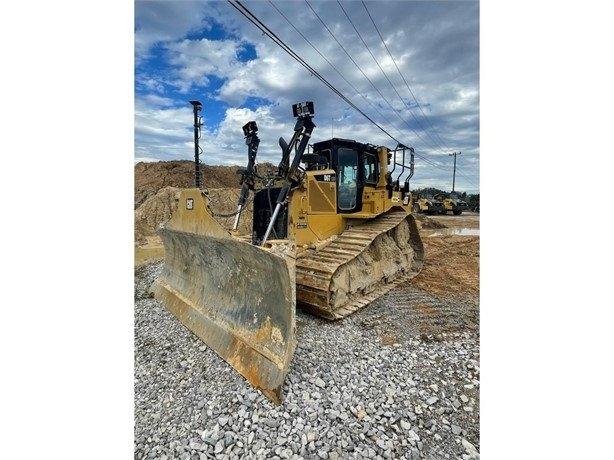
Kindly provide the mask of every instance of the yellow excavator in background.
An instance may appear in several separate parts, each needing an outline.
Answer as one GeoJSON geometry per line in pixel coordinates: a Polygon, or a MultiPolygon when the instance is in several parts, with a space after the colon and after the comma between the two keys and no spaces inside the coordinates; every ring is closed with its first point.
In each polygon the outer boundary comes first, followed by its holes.
{"type": "MultiPolygon", "coordinates": [[[[164,269],[152,286],[152,292],[178,319],[264,394],[277,404],[281,402],[283,383],[296,347],[295,306],[300,307],[319,316],[333,320],[342,318],[365,306],[401,282],[415,277],[423,266],[424,249],[413,214],[409,180],[413,172],[413,149],[399,144],[395,149],[336,138],[312,144],[311,153],[305,153],[314,127],[312,101],[293,105],[296,122],[291,142],[279,139],[282,157],[274,177],[263,178],[257,175],[254,167],[258,141],[256,124],[252,121],[243,127],[248,149],[248,168],[241,171],[243,187],[232,229],[225,229],[216,220],[197,178],[197,187],[181,191],[177,212],[159,231],[165,247],[164,269]],[[242,235],[237,232],[238,220],[248,198],[249,190],[253,190],[253,234],[242,235]],[[402,169],[395,181],[392,177],[397,166],[402,169]],[[401,177],[407,169],[409,175],[402,184],[401,177]],[[254,187],[256,178],[262,181],[261,187],[254,187]],[[406,165],[406,152],[411,158],[410,165],[406,165]]],[[[197,113],[201,104],[191,100],[194,106],[195,152],[199,152],[200,123],[197,113]]]]}

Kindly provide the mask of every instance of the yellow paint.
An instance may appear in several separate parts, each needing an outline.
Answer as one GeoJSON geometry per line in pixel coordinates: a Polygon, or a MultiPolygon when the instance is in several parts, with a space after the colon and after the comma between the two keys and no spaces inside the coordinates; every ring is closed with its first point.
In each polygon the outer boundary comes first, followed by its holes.
{"type": "Polygon", "coordinates": [[[220,225],[212,215],[207,205],[208,201],[200,189],[195,188],[193,189],[186,189],[181,191],[177,209],[170,220],[166,225],[167,228],[201,235],[205,235],[218,238],[230,238],[229,232],[220,225]]]}
{"type": "MultiPolygon", "coordinates": [[[[401,192],[392,192],[391,197],[386,189],[386,174],[380,174],[377,186],[365,186],[362,198],[363,206],[360,212],[349,214],[337,214],[337,186],[336,182],[317,181],[314,177],[326,174],[335,175],[335,170],[329,170],[307,171],[302,185],[291,192],[289,207],[289,228],[288,235],[298,246],[312,245],[327,239],[332,236],[341,234],[346,227],[346,219],[367,219],[376,217],[394,207],[403,208],[406,212],[410,212],[412,203],[410,198],[407,205],[403,205],[403,197],[401,192]]],[[[389,149],[381,146],[378,153],[382,171],[386,171],[389,149]]]]}

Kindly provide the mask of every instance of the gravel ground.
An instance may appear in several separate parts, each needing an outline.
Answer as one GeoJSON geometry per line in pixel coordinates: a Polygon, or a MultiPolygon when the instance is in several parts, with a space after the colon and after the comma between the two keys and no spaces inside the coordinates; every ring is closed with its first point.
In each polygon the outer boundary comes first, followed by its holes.
{"type": "Polygon", "coordinates": [[[339,322],[331,322],[297,311],[297,348],[286,379],[282,404],[278,407],[266,398],[197,338],[147,292],[149,287],[161,269],[162,262],[143,265],[135,273],[135,366],[134,459],[234,459],[245,458],[290,459],[396,458],[403,459],[479,459],[479,310],[477,296],[447,298],[430,295],[426,290],[409,285],[393,290],[364,309],[339,322]]]}

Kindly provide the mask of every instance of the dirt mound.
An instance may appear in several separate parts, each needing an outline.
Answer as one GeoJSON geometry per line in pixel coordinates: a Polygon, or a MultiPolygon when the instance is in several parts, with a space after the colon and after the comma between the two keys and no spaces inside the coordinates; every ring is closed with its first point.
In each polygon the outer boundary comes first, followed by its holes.
{"type": "Polygon", "coordinates": [[[147,237],[156,236],[156,230],[160,224],[168,220],[177,207],[177,202],[181,188],[175,187],[164,187],[154,195],[147,198],[135,211],[135,243],[139,245],[143,245],[147,243],[147,237]]]}
{"type": "MultiPolygon", "coordinates": [[[[194,187],[194,161],[183,160],[181,161],[163,161],[151,163],[140,162],[135,165],[135,244],[142,246],[150,243],[152,239],[157,239],[156,230],[160,224],[168,220],[176,209],[180,190],[186,188],[194,187]]],[[[209,195],[210,207],[216,218],[224,227],[230,229],[233,225],[240,189],[240,176],[236,173],[242,166],[216,166],[202,165],[202,182],[209,195]]],[[[247,207],[243,211],[240,222],[239,231],[243,233],[251,233],[253,203],[249,199],[247,207]]],[[[270,163],[259,164],[259,171],[264,171],[273,167],[270,163]]],[[[254,196],[250,191],[250,197],[254,196]]]]}
{"type": "MultiPolygon", "coordinates": [[[[160,190],[165,187],[189,188],[195,186],[194,173],[194,161],[183,160],[185,161],[174,161],[147,163],[140,162],[135,165],[135,209],[160,190]]],[[[201,176],[203,185],[208,188],[240,188],[240,178],[236,172],[241,166],[216,166],[202,165],[201,176]]]]}
{"type": "Polygon", "coordinates": [[[414,216],[420,228],[430,229],[439,228],[448,228],[443,224],[442,223],[432,219],[423,214],[418,214],[414,213],[414,216]]]}
{"type": "MultiPolygon", "coordinates": [[[[140,162],[135,165],[135,192],[134,201],[136,210],[148,198],[155,195],[158,191],[165,187],[189,188],[195,186],[194,173],[194,162],[187,160],[174,160],[176,161],[140,162]]],[[[240,177],[236,171],[246,166],[201,165],[201,177],[203,188],[214,189],[221,188],[240,189],[240,177]]],[[[260,163],[257,170],[262,173],[267,170],[275,167],[270,163],[260,163]]]]}
{"type": "MultiPolygon", "coordinates": [[[[181,188],[169,186],[163,188],[153,195],[147,198],[135,211],[135,245],[146,245],[152,237],[156,236],[156,229],[170,218],[176,209],[181,188]]],[[[233,225],[240,189],[224,188],[208,189],[209,205],[214,216],[224,228],[230,229],[233,225]]],[[[249,199],[247,205],[242,212],[238,231],[242,233],[251,233],[253,206],[249,199]]]]}

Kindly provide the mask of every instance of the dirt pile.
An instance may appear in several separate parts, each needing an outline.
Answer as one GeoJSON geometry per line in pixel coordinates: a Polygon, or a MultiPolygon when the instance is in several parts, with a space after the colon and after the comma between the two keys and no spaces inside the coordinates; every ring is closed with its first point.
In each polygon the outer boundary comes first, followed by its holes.
{"type": "Polygon", "coordinates": [[[419,227],[420,228],[429,229],[446,228],[446,225],[434,219],[432,219],[427,216],[423,214],[419,214],[413,213],[419,227]]]}
{"type": "Polygon", "coordinates": [[[441,298],[454,298],[464,295],[479,296],[479,237],[473,236],[458,236],[454,235],[443,237],[423,237],[426,261],[421,274],[412,281],[412,286],[424,289],[441,298]]]}
{"type": "Polygon", "coordinates": [[[135,243],[140,246],[148,243],[147,237],[156,236],[156,230],[160,224],[168,220],[177,207],[177,202],[181,188],[175,187],[164,187],[154,195],[147,198],[135,211],[135,243]]]}
{"type": "MultiPolygon", "coordinates": [[[[194,187],[195,183],[194,174],[194,162],[186,160],[180,161],[165,161],[149,163],[140,162],[135,165],[135,210],[148,198],[154,195],[160,190],[165,187],[187,188],[194,187]]],[[[240,177],[236,172],[242,166],[216,166],[202,165],[201,174],[201,179],[204,187],[211,188],[240,188],[240,177]]]]}
{"type": "MultiPolygon", "coordinates": [[[[156,229],[170,218],[177,208],[181,188],[175,187],[164,187],[154,195],[147,198],[135,211],[135,245],[142,245],[152,243],[152,239],[157,239],[156,229]]],[[[210,208],[217,220],[226,228],[230,229],[234,222],[238,199],[240,194],[240,189],[226,188],[207,189],[210,208]]],[[[253,208],[252,201],[248,199],[248,204],[242,211],[238,230],[242,233],[251,233],[253,208]]]]}
{"type": "MultiPolygon", "coordinates": [[[[134,192],[135,222],[135,244],[144,245],[157,239],[156,230],[160,224],[168,220],[176,208],[180,189],[194,187],[194,164],[192,160],[173,161],[146,163],[142,162],[135,164],[135,188],[134,192]]],[[[202,165],[201,174],[202,182],[209,194],[211,201],[210,206],[214,213],[228,216],[217,218],[226,228],[231,228],[234,221],[234,215],[229,215],[235,213],[240,190],[240,176],[236,173],[242,166],[216,166],[202,165]]],[[[251,232],[252,212],[251,199],[242,213],[239,230],[247,233],[251,232]]],[[[259,170],[264,171],[273,167],[270,163],[259,164],[259,170]]]]}

